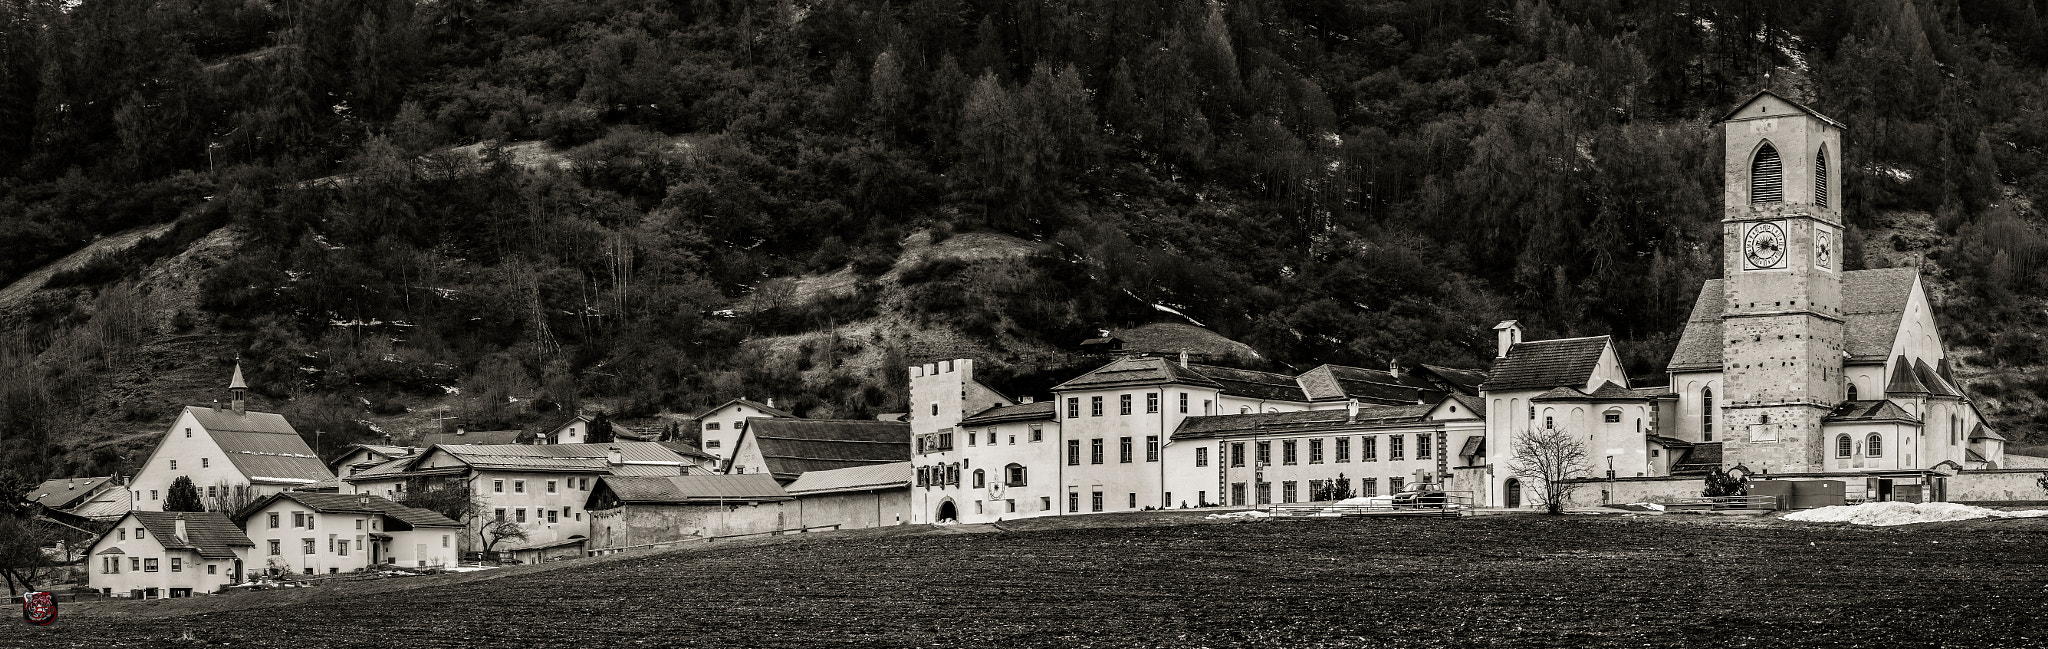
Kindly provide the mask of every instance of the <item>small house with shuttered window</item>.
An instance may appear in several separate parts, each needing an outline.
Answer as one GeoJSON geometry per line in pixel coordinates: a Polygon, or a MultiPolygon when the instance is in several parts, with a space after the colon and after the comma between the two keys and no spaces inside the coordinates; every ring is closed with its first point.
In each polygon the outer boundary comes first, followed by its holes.
{"type": "Polygon", "coordinates": [[[130,598],[171,598],[213,593],[240,580],[245,562],[254,544],[224,513],[208,512],[133,511],[124,516],[87,548],[87,585],[107,596],[130,598]]]}

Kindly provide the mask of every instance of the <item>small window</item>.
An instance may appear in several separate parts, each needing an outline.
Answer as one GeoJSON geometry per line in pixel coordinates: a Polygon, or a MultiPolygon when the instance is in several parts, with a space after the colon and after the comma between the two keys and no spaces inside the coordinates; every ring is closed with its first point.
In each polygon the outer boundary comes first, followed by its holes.
{"type": "Polygon", "coordinates": [[[1132,395],[1123,393],[1120,397],[1120,415],[1128,415],[1132,414],[1132,395]]]}
{"type": "Polygon", "coordinates": [[[1866,455],[1869,457],[1882,457],[1882,439],[1880,435],[1876,433],[1870,433],[1866,439],[1866,455]]]}
{"type": "Polygon", "coordinates": [[[1146,410],[1147,413],[1159,413],[1159,397],[1158,393],[1147,393],[1146,398],[1147,405],[1146,410]]]}
{"type": "Polygon", "coordinates": [[[1103,397],[1094,395],[1091,399],[1091,416],[1099,417],[1103,415],[1103,397]]]}
{"type": "Polygon", "coordinates": [[[1416,459],[1426,459],[1432,457],[1432,437],[1427,434],[1416,434],[1416,459]]]}
{"type": "Polygon", "coordinates": [[[1391,461],[1399,461],[1404,459],[1403,435],[1388,435],[1388,459],[1391,461]]]}
{"type": "Polygon", "coordinates": [[[1019,487],[1026,486],[1027,482],[1027,469],[1022,464],[1012,463],[1005,467],[1006,479],[1006,486],[1013,487],[1019,487]]]}
{"type": "Polygon", "coordinates": [[[527,508],[514,508],[515,522],[522,524],[527,522],[527,508]]]}
{"type": "Polygon", "coordinates": [[[513,480],[513,489],[514,493],[526,493],[524,480],[513,480]]]}
{"type": "Polygon", "coordinates": [[[1319,438],[1309,440],[1309,464],[1319,464],[1324,462],[1324,440],[1319,438]]]}
{"type": "Polygon", "coordinates": [[[1286,440],[1282,442],[1282,464],[1287,465],[1292,465],[1297,464],[1297,452],[1298,442],[1295,440],[1286,440]]]}
{"type": "Polygon", "coordinates": [[[188,427],[184,429],[184,438],[191,438],[192,434],[192,429],[188,427]]]}
{"type": "Polygon", "coordinates": [[[1852,441],[1850,436],[1846,434],[1840,434],[1836,441],[1836,456],[1839,458],[1850,458],[1853,454],[1852,441]]]}
{"type": "Polygon", "coordinates": [[[1604,423],[1620,423],[1622,415],[1620,411],[1616,410],[1604,412],[1603,419],[1604,423]]]}
{"type": "Polygon", "coordinates": [[[1159,461],[1160,449],[1160,441],[1158,435],[1154,435],[1146,437],[1146,462],[1155,462],[1159,461]]]}
{"type": "Polygon", "coordinates": [[[172,459],[168,461],[169,463],[169,469],[174,470],[178,469],[178,463],[176,459],[172,459]]]}
{"type": "MultiPolygon", "coordinates": [[[[127,532],[126,528],[121,528],[117,530],[118,533],[117,540],[123,541],[127,540],[127,532]]],[[[275,516],[273,513],[273,517],[275,516]]]]}
{"type": "Polygon", "coordinates": [[[706,440],[705,444],[707,449],[717,449],[721,448],[722,444],[721,440],[706,440]]]}
{"type": "Polygon", "coordinates": [[[1104,511],[1104,492],[1095,490],[1092,494],[1092,512],[1100,512],[1104,511]]]}
{"type": "Polygon", "coordinates": [[[210,458],[202,458],[202,468],[206,468],[210,467],[210,458]]]}
{"type": "Polygon", "coordinates": [[[504,481],[500,479],[501,480],[493,480],[493,493],[504,493],[504,481]]]}
{"type": "Polygon", "coordinates": [[[159,572],[159,560],[156,558],[145,558],[143,561],[143,568],[144,572],[159,572]]]}
{"type": "Polygon", "coordinates": [[[546,518],[548,523],[553,524],[558,522],[558,512],[551,509],[546,511],[546,518]]]}
{"type": "Polygon", "coordinates": [[[1043,434],[1042,427],[1038,425],[1033,425],[1030,427],[1029,438],[1029,442],[1041,442],[1043,439],[1043,434]]]}
{"type": "Polygon", "coordinates": [[[721,422],[709,422],[705,424],[705,431],[716,431],[721,430],[721,422]]]}
{"type": "Polygon", "coordinates": [[[557,493],[557,481],[553,480],[549,480],[545,482],[546,489],[546,493],[551,494],[557,493]]]}
{"type": "Polygon", "coordinates": [[[1080,440],[1068,440],[1068,453],[1067,464],[1070,466],[1076,466],[1080,465],[1080,440]]]}
{"type": "Polygon", "coordinates": [[[986,481],[984,471],[980,469],[975,469],[972,475],[972,487],[978,489],[986,487],[986,481]]]}
{"type": "Polygon", "coordinates": [[[1207,447],[1197,447],[1195,450],[1195,467],[1207,467],[1209,459],[1207,447]]]}
{"type": "Polygon", "coordinates": [[[1854,401],[1858,400],[1858,388],[1853,384],[1851,384],[1846,387],[1846,400],[1850,401],[1854,401]]]}
{"type": "Polygon", "coordinates": [[[1133,437],[1120,437],[1120,463],[1133,463],[1133,437]]]}
{"type": "Polygon", "coordinates": [[[269,557],[270,556],[281,556],[281,540],[277,539],[269,539],[267,547],[269,557]]]}
{"type": "Polygon", "coordinates": [[[1091,441],[1091,457],[1090,464],[1094,464],[1098,465],[1104,463],[1105,440],[1101,438],[1096,438],[1091,441]]]}
{"type": "Polygon", "coordinates": [[[1075,418],[1079,417],[1079,397],[1070,397],[1067,401],[1067,418],[1075,418]]]}
{"type": "Polygon", "coordinates": [[[1189,398],[1188,393],[1182,391],[1179,395],[1179,412],[1186,415],[1189,411],[1189,398]]]}

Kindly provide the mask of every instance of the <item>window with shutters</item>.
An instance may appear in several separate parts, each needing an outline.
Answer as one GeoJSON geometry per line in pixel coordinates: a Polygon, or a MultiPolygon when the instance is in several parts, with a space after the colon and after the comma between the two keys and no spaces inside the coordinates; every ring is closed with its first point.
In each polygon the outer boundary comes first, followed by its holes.
{"type": "Polygon", "coordinates": [[[1751,203],[1782,202],[1782,164],[1778,153],[1770,143],[1766,142],[1760,148],[1752,164],[1751,183],[1751,203]]]}
{"type": "Polygon", "coordinates": [[[1821,148],[1816,154],[1814,165],[1814,201],[1817,206],[1828,207],[1828,179],[1827,160],[1825,148],[1821,148]]]}

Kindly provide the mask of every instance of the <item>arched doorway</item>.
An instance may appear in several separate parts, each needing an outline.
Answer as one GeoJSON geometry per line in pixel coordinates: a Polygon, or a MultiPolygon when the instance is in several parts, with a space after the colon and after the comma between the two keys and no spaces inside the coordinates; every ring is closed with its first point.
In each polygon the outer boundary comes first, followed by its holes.
{"type": "Polygon", "coordinates": [[[1504,506],[1511,509],[1520,508],[1522,504],[1521,484],[1518,478],[1509,478],[1504,482],[1503,487],[1504,506]]]}
{"type": "Polygon", "coordinates": [[[954,503],[950,500],[945,500],[939,507],[934,522],[949,520],[958,520],[958,514],[954,503]]]}

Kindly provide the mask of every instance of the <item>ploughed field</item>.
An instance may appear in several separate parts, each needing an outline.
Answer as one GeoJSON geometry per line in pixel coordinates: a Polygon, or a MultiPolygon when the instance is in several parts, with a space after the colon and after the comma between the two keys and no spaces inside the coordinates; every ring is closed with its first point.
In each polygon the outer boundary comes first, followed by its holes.
{"type": "Polygon", "coordinates": [[[186,600],[87,604],[53,630],[11,625],[0,642],[26,646],[437,647],[501,646],[534,647],[1100,646],[1700,647],[2048,647],[2048,526],[2039,521],[1994,521],[1884,529],[1688,516],[1492,516],[1472,518],[1218,522],[1152,514],[1007,523],[1008,533],[967,534],[948,529],[812,535],[741,546],[699,546],[682,550],[443,576],[186,600]]]}

